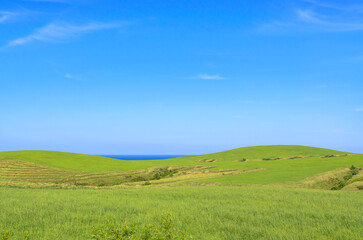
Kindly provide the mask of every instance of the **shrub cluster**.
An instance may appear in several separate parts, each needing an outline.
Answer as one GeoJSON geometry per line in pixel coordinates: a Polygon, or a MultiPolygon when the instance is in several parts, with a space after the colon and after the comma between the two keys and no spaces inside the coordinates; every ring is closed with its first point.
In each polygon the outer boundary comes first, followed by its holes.
{"type": "Polygon", "coordinates": [[[246,158],[242,158],[242,159],[236,161],[239,162],[244,162],[248,160],[246,158]]]}
{"type": "Polygon", "coordinates": [[[153,175],[150,179],[151,180],[158,180],[165,177],[170,176],[170,178],[174,174],[178,172],[178,170],[174,169],[175,170],[169,169],[166,167],[164,168],[160,168],[156,170],[154,170],[154,174],[153,175]]]}
{"type": "Polygon", "coordinates": [[[331,181],[335,185],[330,189],[333,190],[339,190],[345,187],[347,182],[355,175],[357,175],[359,173],[359,169],[352,165],[349,169],[349,173],[348,171],[347,175],[343,176],[343,179],[341,180],[337,178],[332,178],[331,181]]]}
{"type": "Polygon", "coordinates": [[[279,157],[275,158],[262,158],[262,160],[280,160],[282,158],[277,158],[279,157]]]}
{"type": "MultiPolygon", "coordinates": [[[[9,230],[4,230],[6,231],[0,231],[0,240],[8,240],[12,239],[12,238],[14,234],[13,232],[9,230]]],[[[30,240],[31,238],[30,239],[30,234],[26,231],[24,231],[23,234],[23,239],[26,240],[30,240]]]]}
{"type": "Polygon", "coordinates": [[[190,236],[188,236],[184,233],[177,230],[174,226],[174,222],[171,214],[169,213],[161,218],[160,224],[156,226],[150,225],[146,225],[138,226],[134,224],[128,224],[126,221],[122,224],[114,224],[107,220],[107,226],[101,229],[99,228],[94,228],[92,232],[92,238],[96,240],[105,240],[109,239],[116,240],[177,240],[194,239],[190,236]]]}

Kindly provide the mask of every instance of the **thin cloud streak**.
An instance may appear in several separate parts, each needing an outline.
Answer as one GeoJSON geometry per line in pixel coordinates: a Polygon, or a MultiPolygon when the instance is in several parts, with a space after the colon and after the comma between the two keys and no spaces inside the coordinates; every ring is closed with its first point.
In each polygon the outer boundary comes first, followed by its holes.
{"type": "Polygon", "coordinates": [[[329,21],[324,20],[322,16],[320,16],[314,12],[309,10],[297,10],[297,15],[299,19],[300,20],[304,22],[317,25],[323,27],[327,30],[336,31],[358,31],[363,30],[363,23],[345,23],[329,21]]]}
{"type": "Polygon", "coordinates": [[[200,73],[202,74],[199,74],[194,77],[193,78],[205,80],[222,80],[226,78],[222,77],[218,74],[214,75],[209,75],[204,73],[200,73]]]}
{"type": "Polygon", "coordinates": [[[342,11],[352,11],[359,12],[363,11],[363,5],[341,5],[329,3],[321,1],[313,0],[303,0],[303,1],[314,5],[319,7],[328,8],[334,9],[342,11]]]}
{"type": "Polygon", "coordinates": [[[6,11],[0,11],[0,23],[2,23],[8,20],[10,17],[15,15],[15,13],[6,11]]]}
{"type": "Polygon", "coordinates": [[[273,32],[286,30],[299,31],[315,31],[338,32],[363,31],[363,20],[362,23],[346,22],[341,22],[334,20],[329,16],[321,15],[313,11],[309,10],[301,9],[295,10],[295,19],[287,22],[281,21],[273,21],[269,23],[264,24],[257,28],[257,32],[273,32]]]}
{"type": "Polygon", "coordinates": [[[74,78],[73,77],[71,74],[67,73],[65,74],[65,78],[70,79],[74,78]]]}
{"type": "Polygon", "coordinates": [[[8,43],[7,47],[13,47],[26,44],[34,41],[53,42],[62,42],[67,40],[81,35],[87,33],[99,30],[116,28],[120,27],[126,23],[91,23],[84,25],[72,25],[63,21],[62,23],[53,23],[49,24],[44,27],[37,30],[33,33],[27,36],[23,37],[13,40],[8,43]]]}
{"type": "Polygon", "coordinates": [[[24,0],[22,1],[31,2],[43,2],[58,3],[69,3],[69,0],[24,0]]]}
{"type": "Polygon", "coordinates": [[[338,32],[342,32],[363,31],[363,16],[359,13],[363,11],[363,5],[344,4],[337,4],[324,1],[314,0],[302,0],[300,1],[310,5],[310,7],[306,6],[293,10],[293,19],[281,21],[276,20],[260,25],[256,30],[259,32],[304,31],[315,31],[338,32]],[[326,14],[321,14],[323,12],[326,14]]]}
{"type": "Polygon", "coordinates": [[[359,112],[363,112],[363,107],[358,107],[360,108],[356,108],[355,111],[359,112]]]}
{"type": "Polygon", "coordinates": [[[64,74],[64,76],[66,79],[77,80],[82,80],[81,76],[80,75],[76,75],[68,73],[64,74]]]}

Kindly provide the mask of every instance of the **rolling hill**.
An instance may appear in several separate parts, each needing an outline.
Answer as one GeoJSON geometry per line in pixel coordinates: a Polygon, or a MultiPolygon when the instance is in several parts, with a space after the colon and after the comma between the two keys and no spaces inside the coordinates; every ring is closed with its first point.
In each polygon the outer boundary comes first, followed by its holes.
{"type": "MultiPolygon", "coordinates": [[[[216,153],[194,156],[183,157],[161,160],[146,160],[128,161],[90,155],[50,151],[16,151],[0,152],[0,179],[3,185],[16,183],[49,186],[65,185],[86,186],[98,186],[139,185],[149,181],[153,184],[179,184],[192,182],[202,184],[210,183],[227,184],[277,184],[296,183],[313,176],[343,168],[347,169],[352,165],[363,167],[363,155],[355,154],[327,149],[293,145],[273,145],[269,146],[245,147],[216,153]]],[[[331,184],[312,184],[316,187],[323,186],[331,187],[331,184]]],[[[338,177],[343,178],[344,170],[338,177]]],[[[320,181],[329,181],[327,177],[320,181]]]]}

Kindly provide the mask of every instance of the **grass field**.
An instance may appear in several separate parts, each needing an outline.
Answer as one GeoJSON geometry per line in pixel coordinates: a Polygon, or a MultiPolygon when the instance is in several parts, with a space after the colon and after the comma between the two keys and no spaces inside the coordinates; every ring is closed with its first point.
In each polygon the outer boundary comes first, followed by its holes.
{"type": "Polygon", "coordinates": [[[144,224],[157,225],[162,217],[170,212],[174,217],[176,227],[197,239],[363,239],[363,191],[359,191],[363,186],[363,155],[318,148],[290,145],[292,146],[265,146],[242,148],[211,154],[162,160],[126,161],[80,154],[44,151],[32,151],[0,152],[0,231],[9,229],[15,233],[13,239],[21,239],[24,230],[31,234],[31,239],[91,239],[92,228],[106,228],[106,218],[115,223],[130,222],[140,226],[144,224]]]}
{"type": "Polygon", "coordinates": [[[75,190],[53,189],[23,189],[1,188],[0,192],[2,200],[0,204],[0,226],[5,229],[13,229],[18,240],[24,230],[31,232],[33,239],[91,239],[91,228],[104,226],[106,217],[113,222],[122,222],[126,220],[137,224],[148,223],[157,223],[162,215],[169,212],[174,215],[176,227],[190,234],[196,239],[331,239],[360,239],[363,234],[362,221],[363,205],[361,192],[333,191],[256,187],[203,186],[205,187],[143,188],[108,190],[91,190],[79,189],[75,190]]]}

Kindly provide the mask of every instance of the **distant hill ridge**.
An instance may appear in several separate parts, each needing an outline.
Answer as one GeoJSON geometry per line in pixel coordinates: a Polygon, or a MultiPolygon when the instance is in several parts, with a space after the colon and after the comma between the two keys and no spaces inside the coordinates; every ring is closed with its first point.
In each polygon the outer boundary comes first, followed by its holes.
{"type": "Polygon", "coordinates": [[[227,160],[236,160],[242,157],[248,159],[276,158],[283,158],[299,156],[305,157],[312,156],[338,155],[343,154],[351,154],[347,152],[338,151],[329,149],[297,145],[266,145],[264,146],[259,146],[243,147],[225,151],[215,153],[196,156],[192,156],[189,158],[197,158],[201,157],[210,158],[214,158],[218,159],[222,161],[227,160]]]}
{"type": "Polygon", "coordinates": [[[344,152],[321,148],[295,145],[269,145],[265,146],[244,147],[216,153],[195,156],[181,157],[163,160],[131,161],[125,161],[104,157],[84,154],[50,151],[33,150],[15,151],[10,151],[0,152],[0,160],[16,160],[29,162],[51,167],[82,171],[114,171],[135,170],[142,169],[154,166],[166,165],[189,165],[193,162],[200,160],[209,159],[221,161],[235,161],[241,159],[249,159],[278,158],[318,156],[348,154],[347,152],[344,152]]]}

